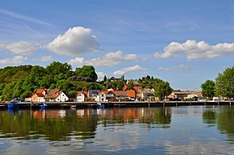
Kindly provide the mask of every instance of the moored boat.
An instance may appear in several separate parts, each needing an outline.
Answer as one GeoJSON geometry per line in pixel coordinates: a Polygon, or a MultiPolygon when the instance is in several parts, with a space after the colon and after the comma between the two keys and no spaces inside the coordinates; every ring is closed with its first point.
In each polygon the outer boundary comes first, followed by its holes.
{"type": "Polygon", "coordinates": [[[40,108],[42,109],[46,109],[47,105],[48,104],[42,103],[44,104],[40,104],[40,108]]]}
{"type": "Polygon", "coordinates": [[[11,102],[11,103],[8,104],[8,109],[17,109],[18,108],[18,104],[16,103],[11,102]]]}
{"type": "Polygon", "coordinates": [[[18,101],[14,99],[10,101],[7,106],[8,106],[8,109],[17,109],[18,107],[18,103],[17,105],[18,101]]]}

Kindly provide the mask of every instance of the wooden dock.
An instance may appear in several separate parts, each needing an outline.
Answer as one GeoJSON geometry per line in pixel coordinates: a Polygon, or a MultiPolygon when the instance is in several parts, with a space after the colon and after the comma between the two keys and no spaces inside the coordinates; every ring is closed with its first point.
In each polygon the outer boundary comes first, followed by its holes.
{"type": "MultiPolygon", "coordinates": [[[[234,101],[223,101],[219,102],[207,101],[199,102],[201,101],[166,101],[148,102],[142,101],[138,102],[130,101],[122,101],[120,102],[104,102],[100,103],[102,104],[106,107],[104,108],[121,107],[158,107],[177,106],[193,106],[202,105],[200,106],[209,105],[230,105],[230,106],[234,104],[234,101]]],[[[44,103],[47,104],[47,108],[51,108],[51,109],[55,108],[59,109],[70,108],[72,104],[74,108],[74,104],[76,108],[85,108],[92,107],[96,108],[97,106],[97,102],[48,102],[44,103]]],[[[29,102],[18,102],[18,107],[24,109],[40,109],[40,103],[35,103],[33,104],[29,102]]],[[[3,104],[0,104],[0,109],[7,109],[7,103],[3,104]]]]}

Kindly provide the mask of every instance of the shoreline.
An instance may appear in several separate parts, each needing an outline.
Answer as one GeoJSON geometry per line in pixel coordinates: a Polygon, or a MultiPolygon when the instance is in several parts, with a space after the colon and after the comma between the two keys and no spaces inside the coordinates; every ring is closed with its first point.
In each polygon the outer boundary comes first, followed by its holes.
{"type": "MultiPolygon", "coordinates": [[[[119,102],[45,102],[46,106],[46,108],[50,109],[67,108],[87,108],[91,107],[96,108],[101,105],[104,105],[105,108],[111,108],[118,107],[122,108],[127,107],[159,107],[178,106],[195,106],[199,105],[203,106],[208,105],[215,105],[213,106],[220,105],[234,105],[234,101],[221,101],[217,102],[213,101],[152,101],[148,102],[142,101],[138,102],[132,101],[121,101],[119,102]]],[[[14,103],[18,105],[18,109],[35,109],[39,108],[40,110],[40,105],[42,105],[42,103],[33,103],[33,104],[29,102],[17,102],[19,103],[14,103]]],[[[8,104],[11,104],[9,103],[3,103],[5,104],[0,104],[0,109],[8,109],[8,104]]]]}

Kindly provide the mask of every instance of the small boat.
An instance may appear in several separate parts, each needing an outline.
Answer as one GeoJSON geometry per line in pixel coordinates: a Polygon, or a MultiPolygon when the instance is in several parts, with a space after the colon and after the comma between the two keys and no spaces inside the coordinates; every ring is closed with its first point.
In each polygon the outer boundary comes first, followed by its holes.
{"type": "Polygon", "coordinates": [[[7,107],[8,105],[8,109],[18,109],[18,104],[16,103],[19,103],[15,100],[11,100],[8,104],[7,107]]]}
{"type": "Polygon", "coordinates": [[[46,109],[47,105],[47,104],[44,103],[39,105],[41,109],[46,109]]]}
{"type": "Polygon", "coordinates": [[[97,104],[97,109],[104,109],[105,107],[105,105],[100,102],[97,102],[96,106],[97,104]]]}

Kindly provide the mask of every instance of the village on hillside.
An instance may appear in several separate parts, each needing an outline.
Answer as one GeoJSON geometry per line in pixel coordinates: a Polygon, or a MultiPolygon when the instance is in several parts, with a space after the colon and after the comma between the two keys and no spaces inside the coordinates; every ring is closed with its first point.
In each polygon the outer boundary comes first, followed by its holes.
{"type": "MultiPolygon", "coordinates": [[[[62,90],[56,89],[40,89],[36,90],[36,92],[29,97],[25,98],[25,101],[30,102],[36,103],[51,102],[85,102],[89,101],[94,102],[108,102],[129,101],[159,101],[159,98],[154,95],[154,89],[151,89],[143,88],[140,86],[134,86],[132,90],[128,90],[126,84],[121,91],[117,90],[110,89],[106,90],[91,90],[85,91],[81,90],[76,92],[76,98],[69,98],[62,90]]],[[[204,98],[202,94],[202,91],[174,91],[169,95],[165,96],[164,100],[177,101],[191,100],[194,101],[200,101],[204,100],[204,98]]]]}

